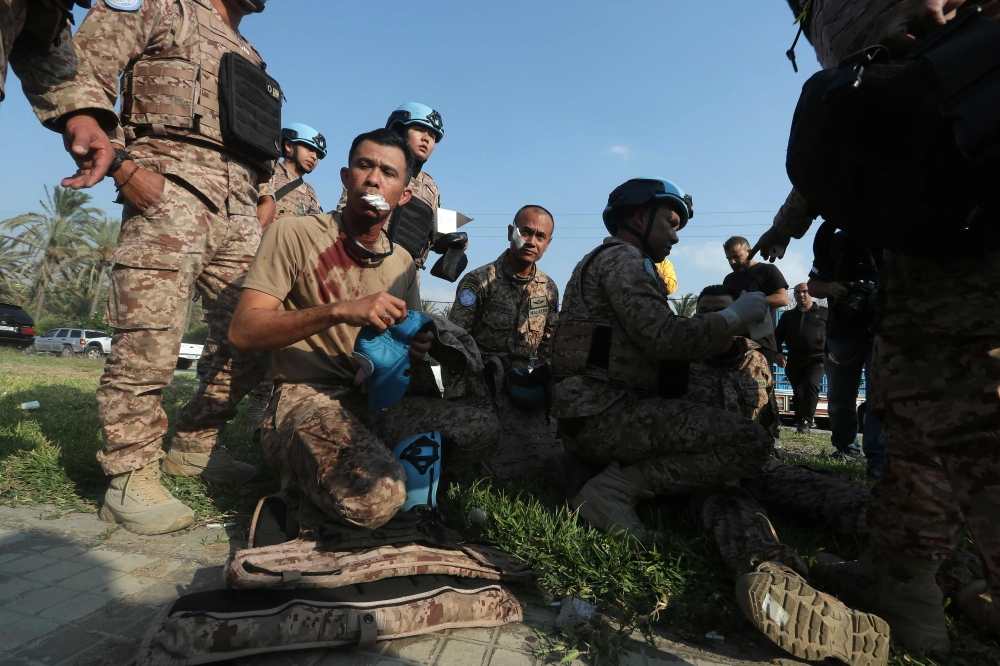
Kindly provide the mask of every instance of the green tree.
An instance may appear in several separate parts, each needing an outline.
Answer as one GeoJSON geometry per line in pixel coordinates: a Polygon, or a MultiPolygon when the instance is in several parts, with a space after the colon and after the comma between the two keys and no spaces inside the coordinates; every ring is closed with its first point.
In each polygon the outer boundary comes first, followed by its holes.
{"type": "Polygon", "coordinates": [[[103,212],[91,219],[84,230],[84,237],[89,246],[83,254],[90,265],[88,273],[88,292],[92,293],[92,299],[89,310],[89,314],[91,318],[95,317],[105,281],[109,278],[109,273],[111,266],[111,254],[116,246],[121,226],[120,220],[111,218],[103,212]]]}
{"type": "Polygon", "coordinates": [[[44,213],[31,212],[0,222],[0,230],[5,232],[2,237],[16,242],[25,255],[26,270],[24,274],[33,276],[27,299],[33,305],[35,319],[39,321],[45,312],[46,296],[55,283],[59,282],[60,274],[78,265],[87,256],[81,251],[85,246],[81,233],[101,211],[85,206],[92,200],[89,194],[58,186],[50,193],[46,185],[46,201],[39,201],[44,213]]]}
{"type": "Polygon", "coordinates": [[[697,297],[694,293],[689,293],[677,298],[671,298],[670,302],[676,314],[682,317],[691,317],[696,313],[697,297]]]}
{"type": "Polygon", "coordinates": [[[23,272],[25,261],[24,252],[18,249],[16,241],[5,237],[0,237],[0,297],[20,304],[23,294],[23,272]]]}

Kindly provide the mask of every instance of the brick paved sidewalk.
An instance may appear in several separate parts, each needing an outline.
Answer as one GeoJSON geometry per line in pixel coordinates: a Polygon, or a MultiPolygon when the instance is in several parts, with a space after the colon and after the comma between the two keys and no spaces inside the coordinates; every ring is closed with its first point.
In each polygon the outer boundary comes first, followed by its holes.
{"type": "MultiPolygon", "coordinates": [[[[109,532],[109,526],[90,514],[62,514],[50,508],[0,508],[0,666],[126,666],[133,660],[139,643],[158,608],[189,592],[223,587],[222,566],[237,541],[221,542],[222,531],[203,528],[178,536],[142,537],[120,529],[109,532]]],[[[371,653],[340,649],[298,651],[243,660],[237,666],[393,666],[412,665],[461,666],[538,666],[544,662],[533,654],[539,642],[531,627],[552,629],[556,613],[546,605],[523,598],[526,623],[493,629],[451,630],[412,638],[378,643],[371,653]]],[[[634,649],[622,663],[628,666],[657,666],[689,664],[696,666],[741,666],[797,663],[778,651],[748,655],[735,646],[721,644],[715,654],[663,639],[654,647],[635,642],[634,649]]]]}

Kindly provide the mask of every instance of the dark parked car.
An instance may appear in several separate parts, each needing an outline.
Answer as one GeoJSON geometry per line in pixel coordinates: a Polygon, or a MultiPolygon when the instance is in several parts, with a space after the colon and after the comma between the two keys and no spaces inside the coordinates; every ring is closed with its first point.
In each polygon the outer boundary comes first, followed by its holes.
{"type": "Polygon", "coordinates": [[[12,304],[0,302],[0,345],[11,346],[23,349],[31,346],[34,341],[34,321],[27,312],[19,306],[12,304]]]}

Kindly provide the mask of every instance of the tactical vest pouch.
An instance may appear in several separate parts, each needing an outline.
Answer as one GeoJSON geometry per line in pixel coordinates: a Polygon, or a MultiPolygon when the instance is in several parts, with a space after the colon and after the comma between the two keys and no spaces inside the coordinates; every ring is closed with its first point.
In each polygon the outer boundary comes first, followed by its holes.
{"type": "Polygon", "coordinates": [[[997,184],[1000,175],[1000,24],[979,17],[979,7],[973,7],[929,35],[905,58],[890,61],[887,48],[875,46],[846,58],[837,69],[816,73],[805,83],[792,123],[786,165],[790,179],[816,212],[873,247],[891,247],[922,254],[974,255],[994,250],[1000,215],[997,184]]]}
{"type": "Polygon", "coordinates": [[[264,162],[278,159],[281,155],[280,144],[282,92],[276,80],[246,58],[234,52],[228,52],[222,56],[219,73],[219,96],[221,132],[224,145],[244,154],[253,159],[264,162]]]}
{"type": "Polygon", "coordinates": [[[141,643],[136,666],[191,666],[266,653],[314,648],[353,647],[371,648],[377,642],[454,628],[495,627],[522,620],[522,609],[514,596],[498,583],[446,576],[424,575],[383,580],[335,589],[309,590],[221,590],[185,595],[162,610],[141,643]]]}
{"type": "Polygon", "coordinates": [[[654,363],[633,344],[625,331],[605,322],[579,321],[558,324],[553,334],[552,351],[552,374],[557,377],[578,375],[591,376],[617,386],[655,391],[661,387],[660,366],[654,363]]]}
{"type": "Polygon", "coordinates": [[[432,234],[434,227],[436,211],[418,197],[412,197],[408,203],[398,209],[390,225],[389,234],[390,239],[404,248],[415,259],[422,258],[430,246],[432,234]]]}

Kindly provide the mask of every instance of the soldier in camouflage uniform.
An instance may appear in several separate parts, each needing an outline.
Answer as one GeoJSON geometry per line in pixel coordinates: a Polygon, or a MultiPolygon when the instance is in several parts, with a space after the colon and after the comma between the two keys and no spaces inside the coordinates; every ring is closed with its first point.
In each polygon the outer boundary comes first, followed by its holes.
{"type": "Polygon", "coordinates": [[[462,278],[456,291],[456,298],[448,318],[472,334],[484,359],[494,356],[502,357],[505,367],[526,371],[532,364],[533,359],[539,364],[548,362],[549,340],[558,316],[558,286],[536,265],[550,245],[555,223],[550,213],[540,206],[525,206],[519,210],[508,230],[511,245],[494,262],[471,271],[462,278]]]}
{"type": "Polygon", "coordinates": [[[225,335],[238,297],[239,281],[248,269],[260,239],[258,204],[267,196],[271,167],[223,145],[216,97],[221,56],[231,51],[259,64],[260,56],[236,30],[243,17],[263,9],[263,0],[150,0],[141,4],[104,0],[90,11],[73,40],[80,66],[77,78],[48,92],[54,120],[80,109],[88,110],[113,123],[114,142],[123,147],[110,171],[124,200],[122,231],[112,257],[111,295],[105,321],[114,327],[113,349],[96,395],[105,444],[98,458],[105,472],[113,476],[100,515],[138,533],[153,534],[177,530],[193,523],[193,511],[171,496],[159,482],[162,437],[167,433],[167,418],[160,404],[162,389],[170,383],[193,289],[204,298],[206,317],[219,348],[194,397],[182,411],[163,471],[179,475],[199,475],[217,482],[246,482],[256,470],[235,460],[218,445],[221,428],[236,412],[236,403],[260,380],[260,355],[234,353],[225,335]],[[122,75],[123,111],[119,117],[114,110],[122,75]],[[174,103],[184,97],[200,100],[192,107],[174,103]]]}
{"type": "MultiPolygon", "coordinates": [[[[760,293],[745,294],[721,310],[685,319],[672,314],[665,286],[655,266],[678,240],[677,233],[692,215],[691,199],[669,181],[635,178],[613,191],[603,217],[612,236],[577,265],[567,286],[558,325],[553,335],[552,362],[555,375],[565,377],[554,388],[554,407],[567,450],[590,463],[607,466],[570,500],[582,518],[600,529],[621,529],[644,541],[654,537],[636,515],[635,501],[659,494],[695,493],[695,514],[714,535],[736,581],[737,600],[751,621],[777,644],[797,656],[818,659],[834,657],[851,664],[884,664],[888,653],[888,627],[879,618],[855,611],[808,586],[805,565],[791,550],[779,543],[765,515],[744,490],[719,488],[757,471],[767,462],[773,439],[762,425],[726,409],[685,400],[691,363],[731,351],[734,335],[769,316],[766,298],[760,293]],[[725,533],[733,525],[741,528],[738,534],[725,533]]],[[[749,400],[742,405],[757,413],[761,392],[755,381],[756,406],[749,400]]]]}
{"type": "MultiPolygon", "coordinates": [[[[886,251],[879,279],[878,345],[873,364],[878,397],[885,410],[886,472],[873,491],[867,517],[872,544],[858,561],[824,565],[821,571],[843,596],[880,614],[890,623],[894,640],[910,648],[947,652],[950,646],[940,590],[934,581],[939,565],[954,552],[965,524],[969,527],[984,563],[993,605],[1000,608],[1000,502],[996,479],[1000,477],[1000,450],[996,444],[1000,426],[1000,365],[1000,307],[995,296],[1000,284],[1000,253],[992,252],[976,258],[930,258],[896,250],[886,251]]],[[[909,27],[920,23],[926,29],[946,22],[942,0],[903,3],[896,0],[825,0],[811,3],[803,26],[823,67],[833,67],[848,54],[878,42],[904,53],[914,40],[909,27]]],[[[757,246],[771,260],[781,256],[791,237],[802,238],[817,214],[794,189],[757,246]]],[[[996,21],[996,6],[985,14],[996,21]]]]}
{"type": "MultiPolygon", "coordinates": [[[[417,161],[417,170],[409,185],[412,192],[411,209],[417,207],[422,211],[415,224],[402,223],[402,227],[393,232],[387,227],[386,231],[393,235],[397,243],[402,243],[409,251],[419,270],[426,269],[426,263],[434,238],[434,222],[442,200],[435,180],[424,169],[425,164],[443,138],[444,131],[441,116],[438,112],[422,104],[410,102],[402,105],[390,115],[385,127],[395,131],[408,141],[417,161]]],[[[346,187],[337,206],[337,212],[341,212],[346,204],[346,187]]]]}
{"type": "Polygon", "coordinates": [[[48,93],[57,86],[73,79],[79,69],[69,26],[73,19],[72,12],[75,4],[88,9],[92,0],[0,0],[0,103],[5,99],[8,62],[18,76],[24,93],[39,119],[47,128],[64,133],[65,144],[79,167],[76,174],[63,180],[61,186],[76,189],[94,186],[103,178],[114,157],[114,148],[92,112],[80,111],[64,117],[48,93]]]}
{"type": "Polygon", "coordinates": [[[266,412],[261,442],[266,455],[295,474],[302,492],[331,518],[360,527],[376,527],[387,522],[406,501],[406,475],[391,448],[409,436],[436,430],[441,434],[444,464],[481,460],[495,449],[500,430],[495,416],[488,411],[441,399],[424,356],[429,351],[445,363],[449,357],[438,353],[451,340],[462,340],[464,375],[481,383],[482,362],[468,333],[440,319],[435,338],[417,332],[412,344],[409,388],[405,398],[385,409],[370,412],[359,385],[364,376],[352,353],[361,326],[373,326],[382,331],[420,307],[415,265],[406,250],[390,244],[382,228],[394,208],[410,199],[406,185],[415,163],[408,143],[393,131],[381,129],[357,137],[351,147],[345,179],[349,197],[343,213],[283,218],[268,228],[247,279],[228,337],[243,351],[274,351],[269,375],[276,385],[266,412]],[[378,196],[382,200],[369,204],[365,196],[378,196]],[[375,207],[384,201],[389,211],[375,207]]]}

